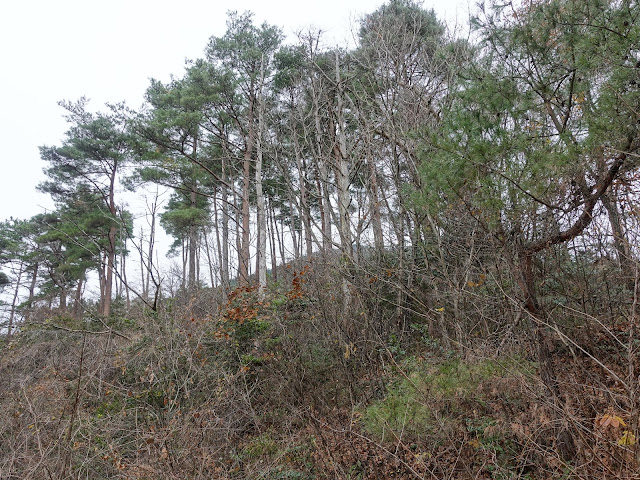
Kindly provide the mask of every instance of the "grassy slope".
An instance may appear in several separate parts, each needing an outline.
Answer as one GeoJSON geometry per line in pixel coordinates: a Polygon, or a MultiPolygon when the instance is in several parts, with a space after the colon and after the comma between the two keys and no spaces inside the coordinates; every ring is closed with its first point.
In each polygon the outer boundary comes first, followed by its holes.
{"type": "Polygon", "coordinates": [[[621,421],[629,421],[598,388],[598,382],[615,389],[606,373],[567,350],[556,351],[567,396],[566,401],[579,430],[580,459],[566,465],[555,453],[549,404],[526,345],[502,354],[488,354],[488,338],[459,349],[446,349],[418,321],[403,331],[381,327],[382,306],[373,311],[356,294],[347,314],[343,311],[334,281],[327,273],[301,270],[261,298],[252,290],[237,290],[218,315],[194,308],[195,301],[167,303],[159,313],[142,312],[114,317],[107,329],[101,322],[51,317],[47,323],[31,326],[2,348],[0,363],[0,478],[128,478],[132,479],[241,478],[253,479],[396,478],[635,478],[629,434],[621,421]]]}

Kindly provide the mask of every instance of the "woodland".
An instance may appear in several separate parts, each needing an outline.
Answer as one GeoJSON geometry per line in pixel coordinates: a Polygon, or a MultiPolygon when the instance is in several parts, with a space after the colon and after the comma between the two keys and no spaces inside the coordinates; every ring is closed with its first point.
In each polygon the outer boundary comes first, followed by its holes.
{"type": "Polygon", "coordinates": [[[226,33],[211,37],[201,58],[191,61],[167,83],[151,79],[141,109],[114,102],[95,112],[86,99],[62,102],[70,128],[61,144],[39,149],[47,178],[38,188],[52,197],[56,208],[28,219],[10,219],[0,223],[0,261],[3,307],[0,324],[0,479],[640,479],[639,421],[640,417],[640,250],[640,6],[636,0],[518,0],[477,4],[467,26],[447,25],[418,0],[390,0],[358,21],[353,47],[329,46],[321,32],[308,29],[287,43],[280,27],[256,23],[251,13],[228,12],[226,33]],[[148,192],[144,215],[130,212],[124,199],[128,192],[148,192]],[[172,240],[169,265],[156,241],[162,228],[172,240]],[[172,192],[164,203],[156,192],[172,192]]]}

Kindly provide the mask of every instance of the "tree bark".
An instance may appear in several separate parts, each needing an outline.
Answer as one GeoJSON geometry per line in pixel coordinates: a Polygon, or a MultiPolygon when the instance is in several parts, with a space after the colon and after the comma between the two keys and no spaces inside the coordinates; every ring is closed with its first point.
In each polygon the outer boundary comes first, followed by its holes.
{"type": "Polygon", "coordinates": [[[326,255],[332,249],[333,245],[332,238],[331,207],[329,187],[329,173],[323,147],[323,136],[320,113],[320,90],[319,81],[314,77],[312,77],[312,92],[315,137],[314,150],[319,178],[316,182],[318,193],[318,199],[320,208],[323,242],[323,250],[326,255]]]}
{"type": "Polygon", "coordinates": [[[103,302],[102,314],[106,317],[110,316],[111,308],[114,270],[115,266],[116,242],[117,228],[115,224],[117,217],[117,211],[115,201],[115,185],[118,162],[114,160],[111,166],[108,199],[108,206],[111,217],[112,224],[109,229],[108,238],[107,259],[107,263],[105,275],[105,284],[103,302]]]}
{"type": "Polygon", "coordinates": [[[562,415],[562,402],[561,393],[546,332],[548,321],[545,313],[538,302],[535,287],[535,275],[533,269],[533,262],[534,254],[523,250],[519,254],[519,284],[524,297],[524,305],[534,322],[534,330],[541,380],[551,395],[548,400],[552,403],[550,414],[556,417],[556,422],[561,425],[556,436],[558,454],[566,461],[572,460],[576,454],[575,442],[568,426],[562,415]]]}
{"type": "Polygon", "coordinates": [[[79,319],[81,314],[82,306],[82,294],[84,282],[82,277],[78,280],[78,284],[76,288],[75,299],[74,297],[73,316],[74,318],[79,319]]]}
{"type": "Polygon", "coordinates": [[[205,251],[207,259],[208,266],[210,278],[211,286],[212,289],[216,286],[216,277],[214,271],[214,267],[210,250],[209,242],[207,233],[203,232],[204,241],[205,247],[205,251]]]}
{"type": "MultiPolygon", "coordinates": [[[[194,290],[196,286],[196,262],[197,252],[196,254],[197,246],[197,226],[193,224],[189,225],[188,241],[188,279],[187,288],[190,290],[194,290]]],[[[197,200],[197,193],[194,185],[190,190],[190,208],[195,209],[197,208],[196,204],[197,200]]]]}
{"type": "Polygon", "coordinates": [[[602,196],[601,201],[607,212],[613,237],[613,244],[616,252],[618,264],[626,285],[630,290],[634,290],[635,278],[635,274],[627,236],[622,226],[621,215],[615,198],[611,191],[602,196]]]}
{"type": "Polygon", "coordinates": [[[271,268],[271,273],[273,282],[277,282],[278,278],[277,271],[277,259],[276,240],[276,236],[274,226],[274,222],[273,218],[275,215],[273,211],[273,202],[269,202],[269,210],[267,214],[269,222],[268,223],[268,227],[270,238],[270,246],[271,268]]]}
{"type": "Polygon", "coordinates": [[[242,254],[242,236],[241,232],[242,212],[242,208],[238,208],[238,199],[235,190],[233,194],[234,195],[235,215],[236,215],[235,222],[235,239],[238,264],[238,274],[237,279],[238,285],[242,286],[244,281],[248,281],[248,263],[243,263],[242,254]]]}
{"type": "MultiPolygon", "coordinates": [[[[334,137],[333,148],[335,162],[334,167],[338,197],[339,228],[342,256],[342,264],[349,267],[353,258],[352,240],[350,223],[349,208],[351,200],[349,191],[350,183],[350,170],[347,152],[346,127],[343,105],[343,87],[340,72],[340,57],[336,51],[335,62],[336,101],[335,116],[335,125],[331,125],[331,133],[334,137]]],[[[351,294],[350,283],[345,272],[342,277],[343,307],[345,314],[351,308],[351,294]]]]}
{"type": "Polygon", "coordinates": [[[17,302],[22,276],[24,270],[24,266],[21,262],[16,282],[16,285],[14,291],[10,315],[7,328],[7,340],[10,340],[14,326],[15,314],[17,306],[17,302]]]}
{"type": "Polygon", "coordinates": [[[242,203],[242,225],[241,248],[239,254],[239,281],[240,285],[247,285],[249,281],[250,239],[250,171],[255,138],[254,112],[256,100],[254,94],[253,80],[250,87],[247,127],[247,135],[245,141],[245,147],[243,164],[242,203]]]}
{"type": "Polygon", "coordinates": [[[258,279],[258,291],[260,296],[264,295],[267,286],[266,269],[266,241],[267,239],[265,198],[263,193],[262,182],[263,151],[262,140],[264,116],[264,99],[263,94],[264,70],[264,54],[261,63],[260,79],[258,105],[258,123],[256,143],[256,155],[255,180],[256,190],[258,243],[256,251],[256,271],[258,279]]]}
{"type": "Polygon", "coordinates": [[[369,135],[368,142],[367,162],[369,169],[369,185],[370,207],[374,240],[375,250],[380,253],[384,250],[384,242],[380,204],[378,187],[377,172],[376,166],[371,146],[371,139],[369,135]]]}
{"type": "Polygon", "coordinates": [[[223,156],[222,163],[222,170],[223,182],[221,187],[222,207],[222,240],[221,277],[225,291],[228,292],[230,288],[229,267],[229,211],[227,186],[226,158],[223,156]]]}
{"type": "Polygon", "coordinates": [[[30,284],[28,297],[27,304],[27,308],[25,314],[25,321],[28,321],[31,314],[31,311],[33,307],[33,303],[35,296],[35,290],[37,282],[38,273],[39,267],[39,263],[35,262],[33,266],[33,270],[30,284]]]}
{"type": "Polygon", "coordinates": [[[294,253],[294,258],[299,260],[300,256],[300,246],[298,241],[297,228],[295,216],[295,202],[292,197],[292,193],[290,191],[289,195],[290,223],[290,232],[293,245],[294,253]]]}

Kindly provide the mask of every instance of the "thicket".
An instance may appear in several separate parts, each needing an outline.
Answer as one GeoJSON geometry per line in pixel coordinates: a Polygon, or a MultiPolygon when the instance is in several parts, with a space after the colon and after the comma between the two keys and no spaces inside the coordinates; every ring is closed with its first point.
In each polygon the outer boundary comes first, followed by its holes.
{"type": "Polygon", "coordinates": [[[467,333],[457,342],[452,299],[434,295],[435,285],[417,282],[410,293],[414,306],[397,322],[394,287],[398,273],[389,257],[384,266],[353,274],[350,311],[343,311],[339,264],[292,263],[280,271],[281,280],[261,296],[256,287],[240,287],[216,307],[217,313],[195,316],[197,297],[165,303],[156,313],[145,307],[107,319],[85,317],[81,320],[51,316],[44,323],[27,326],[4,348],[0,364],[3,419],[0,429],[2,478],[551,478],[637,478],[635,378],[631,377],[637,340],[626,315],[635,305],[612,295],[614,273],[589,261],[553,264],[571,290],[550,283],[547,295],[551,302],[563,301],[553,312],[555,334],[550,347],[564,401],[560,412],[539,375],[534,323],[518,307],[505,293],[516,289],[512,277],[489,274],[463,287],[457,309],[467,333]],[[557,431],[565,425],[573,432],[577,451],[571,459],[562,458],[557,447],[557,431]],[[577,276],[566,278],[569,269],[576,269],[577,276]]]}

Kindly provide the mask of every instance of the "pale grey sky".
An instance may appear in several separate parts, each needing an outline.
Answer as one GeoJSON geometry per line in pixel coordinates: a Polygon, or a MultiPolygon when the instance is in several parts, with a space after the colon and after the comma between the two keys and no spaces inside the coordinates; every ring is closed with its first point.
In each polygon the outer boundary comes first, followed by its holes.
{"type": "MultiPolygon", "coordinates": [[[[138,107],[142,102],[144,92],[152,77],[167,81],[171,74],[182,76],[185,58],[195,59],[202,56],[209,37],[223,35],[225,31],[226,11],[253,11],[257,23],[267,22],[281,27],[288,36],[311,25],[327,31],[326,39],[349,39],[351,27],[362,15],[374,11],[384,0],[329,0],[306,2],[291,0],[236,0],[232,2],[192,0],[111,0],[107,2],[92,0],[14,0],[4,2],[0,9],[0,91],[2,95],[0,121],[0,221],[10,217],[27,218],[53,206],[47,196],[37,193],[34,187],[45,178],[41,171],[45,164],[39,157],[38,145],[60,145],[68,126],[62,117],[64,110],[56,104],[61,100],[75,100],[82,96],[90,97],[92,109],[101,110],[105,102],[126,101],[131,107],[138,107]]],[[[466,20],[468,7],[465,0],[425,0],[425,8],[434,8],[441,18],[466,20]]]]}

